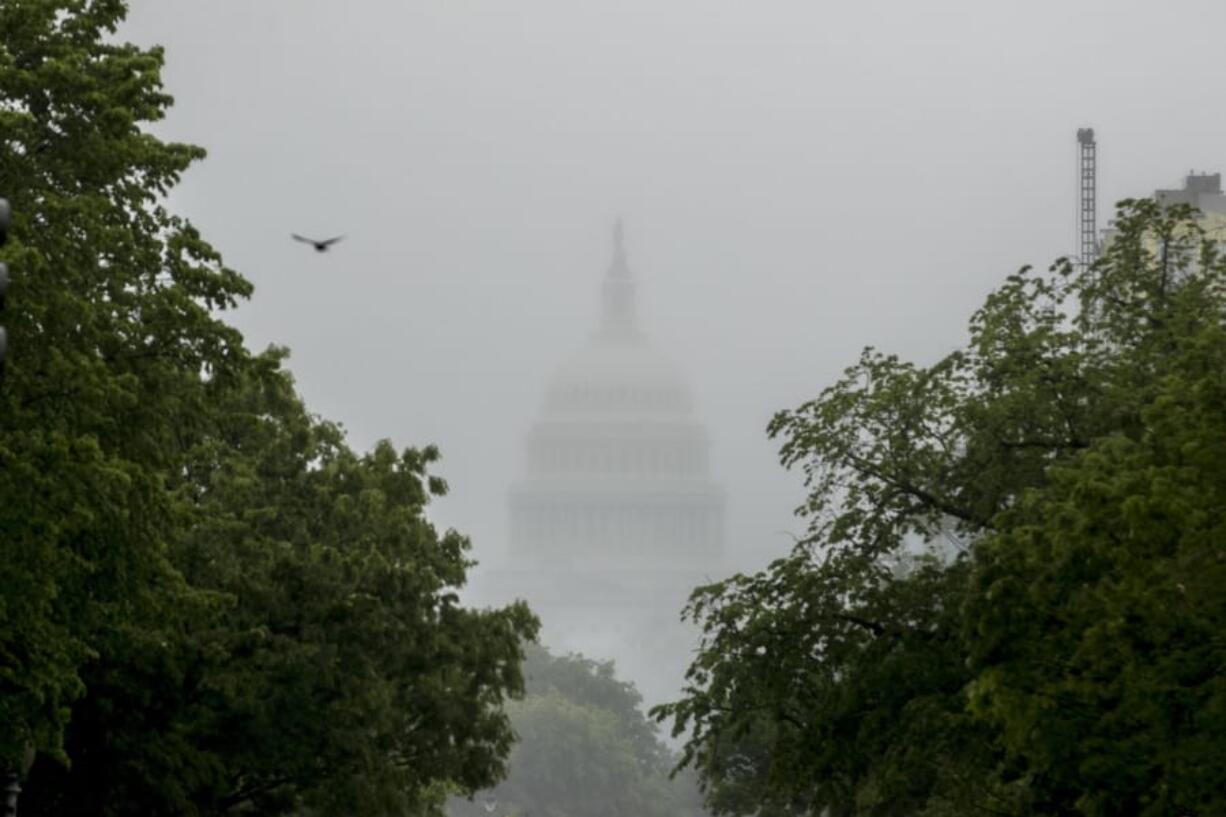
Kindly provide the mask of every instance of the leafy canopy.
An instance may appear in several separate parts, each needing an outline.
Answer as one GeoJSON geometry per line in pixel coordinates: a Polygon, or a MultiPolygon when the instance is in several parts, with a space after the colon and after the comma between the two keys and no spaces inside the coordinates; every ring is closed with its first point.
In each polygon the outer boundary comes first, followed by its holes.
{"type": "Polygon", "coordinates": [[[641,698],[632,684],[616,679],[611,663],[599,663],[578,655],[554,656],[539,646],[530,646],[524,668],[527,685],[527,697],[507,707],[518,739],[510,758],[507,780],[473,800],[454,799],[447,808],[452,817],[612,817],[629,814],[666,816],[699,813],[696,789],[690,779],[669,780],[672,754],[660,741],[654,724],[640,710],[641,698]]]}
{"type": "Polygon", "coordinates": [[[446,487],[428,471],[438,452],[379,445],[364,455],[350,450],[337,426],[310,415],[295,391],[278,349],[254,355],[221,314],[252,292],[187,221],[167,211],[164,198],[202,149],[161,141],[146,130],[172,103],[161,86],[162,51],[114,41],[127,7],[121,0],[8,0],[0,6],[0,192],[14,205],[13,239],[4,252],[14,274],[4,316],[11,340],[0,405],[0,768],[19,768],[37,752],[20,804],[25,814],[185,815],[233,812],[407,814],[437,808],[445,785],[473,791],[500,778],[512,736],[503,701],[522,692],[521,643],[535,634],[536,622],[522,604],[481,612],[460,607],[455,594],[470,565],[464,536],[435,530],[426,517],[426,503],[446,487]]]}
{"type": "Polygon", "coordinates": [[[968,345],[927,367],[870,349],[815,400],[776,416],[769,431],[783,439],[782,459],[805,473],[809,532],[794,552],[755,576],[739,576],[696,590],[688,610],[706,632],[683,699],[656,710],[687,740],[683,762],[698,768],[712,806],[725,813],[780,811],[819,814],[1193,814],[1219,811],[1226,743],[1220,697],[1221,639],[1226,611],[1207,589],[1220,570],[1220,424],[1226,302],[1226,262],[1187,208],[1164,211],[1148,200],[1122,203],[1114,236],[1101,260],[1087,271],[1060,261],[1044,275],[1026,268],[1006,280],[971,319],[968,345]]]}
{"type": "Polygon", "coordinates": [[[58,755],[70,702],[82,693],[79,665],[99,653],[94,635],[136,614],[178,583],[165,548],[175,526],[164,476],[177,470],[178,439],[206,422],[202,373],[226,372],[245,357],[240,335],[216,314],[250,293],[250,285],[228,268],[187,222],[167,212],[159,201],[202,150],[160,141],[141,130],[141,123],[160,120],[170,101],[160,87],[161,52],[107,42],[124,13],[124,3],[13,0],[0,6],[0,193],[12,202],[13,226],[5,253],[13,278],[4,314],[10,342],[0,401],[0,584],[5,590],[0,620],[0,761],[9,766],[29,747],[58,755]]]}

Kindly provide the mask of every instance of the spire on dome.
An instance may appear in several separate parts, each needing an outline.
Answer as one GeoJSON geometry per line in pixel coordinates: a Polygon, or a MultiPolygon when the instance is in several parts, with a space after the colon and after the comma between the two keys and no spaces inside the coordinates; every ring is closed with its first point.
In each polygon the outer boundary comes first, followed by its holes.
{"type": "Polygon", "coordinates": [[[626,260],[624,237],[624,220],[619,216],[615,221],[613,232],[613,258],[608,273],[608,277],[627,278],[631,275],[626,260]]]}
{"type": "Polygon", "coordinates": [[[602,331],[617,335],[635,334],[636,327],[634,283],[631,277],[626,258],[623,220],[619,217],[615,222],[613,230],[613,257],[603,285],[602,298],[602,331]]]}

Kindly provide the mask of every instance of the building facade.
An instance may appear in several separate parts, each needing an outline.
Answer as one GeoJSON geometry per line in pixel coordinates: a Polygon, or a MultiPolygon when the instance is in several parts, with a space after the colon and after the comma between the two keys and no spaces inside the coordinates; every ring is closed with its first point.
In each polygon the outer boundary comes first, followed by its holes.
{"type": "Polygon", "coordinates": [[[1191,205],[1199,211],[1199,223],[1206,236],[1222,245],[1226,245],[1226,197],[1222,190],[1222,177],[1220,173],[1189,173],[1184,180],[1183,189],[1159,189],[1154,192],[1154,199],[1164,207],[1179,204],[1191,205]]]}

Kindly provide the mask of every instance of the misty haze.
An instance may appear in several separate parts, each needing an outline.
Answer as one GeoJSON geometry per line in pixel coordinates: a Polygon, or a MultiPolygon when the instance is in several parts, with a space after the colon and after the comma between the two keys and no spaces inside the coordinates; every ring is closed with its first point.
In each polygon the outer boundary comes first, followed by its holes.
{"type": "Polygon", "coordinates": [[[7,815],[419,815],[431,817],[1126,815],[1226,815],[1226,196],[1226,108],[1219,104],[1226,5],[1214,2],[563,2],[472,3],[290,0],[0,0],[0,640],[0,771],[7,815]]]}

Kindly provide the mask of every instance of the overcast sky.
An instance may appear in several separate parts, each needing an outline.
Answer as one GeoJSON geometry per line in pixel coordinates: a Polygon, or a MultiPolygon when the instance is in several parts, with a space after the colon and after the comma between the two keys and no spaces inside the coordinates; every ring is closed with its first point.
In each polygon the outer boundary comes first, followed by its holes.
{"type": "Polygon", "coordinates": [[[474,536],[478,559],[505,549],[506,489],[522,469],[522,443],[553,368],[580,347],[595,324],[598,282],[608,263],[610,224],[621,213],[648,332],[686,370],[713,443],[713,472],[729,491],[729,541],[741,565],[759,564],[787,550],[800,477],[783,471],[763,430],[772,413],[817,394],[867,343],[928,362],[961,342],[967,318],[990,288],[1023,263],[1045,264],[1074,248],[1076,128],[1093,125],[1100,141],[1100,221],[1114,200],[1177,184],[1186,170],[1226,170],[1226,105],[1222,104],[1226,2],[928,0],[775,2],[520,0],[134,0],[123,38],[167,47],[166,83],[177,103],[160,134],[207,147],[210,157],[190,172],[173,201],[257,288],[235,319],[254,345],[288,344],[292,368],[312,410],[343,422],[360,449],[385,436],[402,445],[437,443],[453,493],[434,516],[474,536]],[[325,256],[289,240],[289,232],[349,237],[325,256]]]}

